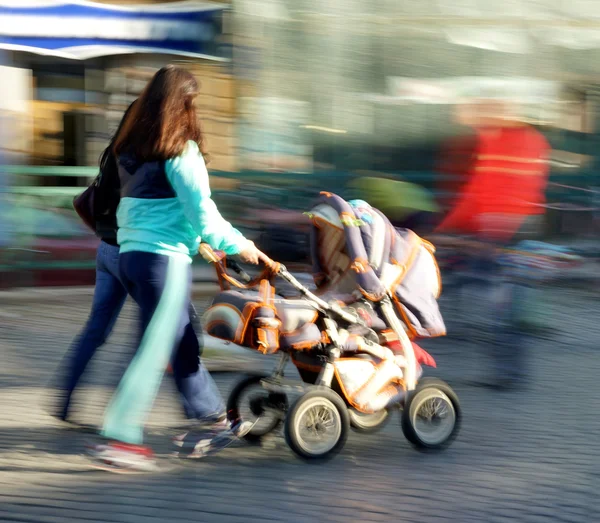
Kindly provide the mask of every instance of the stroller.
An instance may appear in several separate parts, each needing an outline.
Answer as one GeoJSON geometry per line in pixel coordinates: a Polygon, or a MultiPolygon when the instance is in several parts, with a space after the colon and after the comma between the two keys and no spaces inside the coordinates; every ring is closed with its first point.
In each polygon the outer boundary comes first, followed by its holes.
{"type": "Polygon", "coordinates": [[[285,441],[297,455],[305,459],[331,458],[343,449],[350,427],[359,432],[374,432],[385,424],[394,409],[401,410],[401,426],[406,438],[419,450],[445,449],[457,435],[461,420],[461,411],[458,398],[449,385],[438,379],[422,378],[422,365],[435,366],[433,358],[412,341],[416,338],[445,335],[445,327],[437,303],[441,284],[432,246],[409,230],[395,230],[383,214],[359,199],[349,202],[331,193],[323,193],[320,202],[308,215],[312,222],[311,246],[317,290],[311,291],[279,263],[271,263],[253,280],[233,261],[203,245],[200,249],[206,260],[215,263],[221,290],[203,316],[205,342],[218,341],[280,356],[279,363],[271,375],[249,376],[237,385],[228,398],[228,415],[233,422],[242,419],[242,408],[247,408],[255,424],[244,438],[255,442],[284,423],[285,441]],[[301,386],[285,380],[284,373],[290,360],[297,369],[303,382],[301,386]],[[293,288],[294,298],[272,285],[277,277],[293,288]],[[245,281],[240,281],[227,272],[231,268],[245,281]],[[287,396],[295,393],[301,394],[292,404],[287,396]]]}

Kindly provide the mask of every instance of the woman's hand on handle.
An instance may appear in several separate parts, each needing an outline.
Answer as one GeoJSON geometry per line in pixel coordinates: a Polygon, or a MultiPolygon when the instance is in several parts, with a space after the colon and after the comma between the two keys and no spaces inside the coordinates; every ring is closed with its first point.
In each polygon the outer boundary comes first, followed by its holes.
{"type": "MultiPolygon", "coordinates": [[[[270,258],[256,247],[253,242],[248,241],[246,247],[237,254],[243,262],[255,265],[261,263],[269,267],[275,263],[270,258]]],[[[221,251],[215,251],[206,242],[199,245],[199,252],[206,261],[213,263],[221,261],[226,255],[221,251]]]]}
{"type": "Polygon", "coordinates": [[[256,247],[253,242],[248,241],[248,247],[247,247],[239,253],[239,257],[241,258],[243,262],[255,265],[261,263],[269,267],[273,265],[273,261],[265,254],[256,247]]]}
{"type": "Polygon", "coordinates": [[[258,265],[261,260],[260,255],[263,255],[256,247],[252,241],[248,241],[246,247],[242,250],[238,254],[241,260],[245,263],[254,265],[258,265]]]}
{"type": "Polygon", "coordinates": [[[274,261],[272,260],[265,254],[261,251],[257,249],[258,254],[259,262],[270,268],[270,267],[274,265],[274,261]]]}

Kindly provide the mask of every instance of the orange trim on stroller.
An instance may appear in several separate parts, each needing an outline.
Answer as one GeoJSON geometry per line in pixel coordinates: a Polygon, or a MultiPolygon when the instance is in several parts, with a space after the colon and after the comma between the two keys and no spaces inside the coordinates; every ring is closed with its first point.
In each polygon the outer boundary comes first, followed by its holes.
{"type": "Polygon", "coordinates": [[[253,318],[253,315],[256,309],[263,307],[268,308],[274,311],[275,315],[277,315],[277,312],[274,306],[269,304],[258,302],[251,302],[246,304],[242,313],[242,317],[244,321],[242,330],[236,338],[239,342],[243,342],[249,325],[253,318]]]}
{"type": "Polygon", "coordinates": [[[268,329],[257,327],[257,333],[258,343],[255,344],[253,340],[250,340],[251,344],[255,349],[263,354],[274,353],[278,351],[280,346],[280,342],[279,329],[275,328],[268,329]],[[274,345],[270,346],[268,335],[269,332],[272,332],[274,336],[274,345]]]}
{"type": "Polygon", "coordinates": [[[224,280],[235,287],[246,290],[255,288],[258,285],[264,280],[271,280],[276,272],[273,267],[266,267],[256,278],[245,284],[242,283],[227,274],[220,264],[216,264],[220,287],[225,289],[221,282],[224,280]]]}
{"type": "Polygon", "coordinates": [[[392,299],[396,307],[395,307],[398,312],[401,316],[403,322],[408,330],[408,335],[410,339],[412,339],[418,336],[416,330],[406,315],[402,307],[402,305],[398,298],[394,295],[392,295],[392,299]]]}
{"type": "Polygon", "coordinates": [[[412,266],[417,256],[419,247],[422,245],[422,240],[417,234],[413,233],[410,240],[411,248],[410,252],[406,260],[402,264],[399,260],[392,259],[392,263],[397,266],[399,266],[403,269],[399,276],[393,281],[390,289],[393,293],[400,283],[401,283],[412,266]]]}
{"type": "MultiPolygon", "coordinates": [[[[346,401],[354,408],[360,412],[366,414],[371,414],[375,411],[368,409],[366,409],[355,402],[352,396],[349,395],[345,388],[342,380],[339,374],[337,367],[334,364],[334,373],[336,377],[338,383],[346,401]]],[[[376,376],[374,375],[366,381],[354,394],[356,394],[372,380],[376,376]]],[[[356,361],[356,358],[341,358],[337,360],[338,362],[349,361],[356,361]]],[[[370,361],[374,368],[378,367],[371,361],[370,361]]]]}
{"type": "Polygon", "coordinates": [[[334,224],[319,216],[314,216],[312,219],[313,223],[318,229],[322,229],[322,225],[320,225],[320,223],[324,224],[326,226],[342,232],[344,231],[343,227],[340,227],[334,224]]]}
{"type": "Polygon", "coordinates": [[[363,273],[367,272],[368,269],[369,271],[369,261],[365,259],[361,258],[356,258],[350,265],[351,269],[358,273],[363,273]]]}
{"type": "Polygon", "coordinates": [[[385,296],[379,296],[368,293],[366,290],[359,286],[359,289],[362,295],[369,300],[373,302],[378,302],[382,300],[385,296]]]}
{"type": "Polygon", "coordinates": [[[298,342],[294,344],[291,344],[292,349],[297,350],[306,350],[311,349],[320,344],[322,340],[318,339],[320,340],[313,340],[298,342]]]}
{"type": "Polygon", "coordinates": [[[235,343],[243,343],[247,329],[252,319],[252,315],[255,310],[262,305],[258,302],[248,302],[245,306],[242,312],[242,317],[243,323],[239,325],[237,331],[236,329],[235,343]]]}

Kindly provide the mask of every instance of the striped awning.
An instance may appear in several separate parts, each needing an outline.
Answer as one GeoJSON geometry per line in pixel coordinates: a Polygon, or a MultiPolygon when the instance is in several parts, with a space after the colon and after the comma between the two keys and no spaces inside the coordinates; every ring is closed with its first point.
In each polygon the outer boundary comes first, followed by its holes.
{"type": "Polygon", "coordinates": [[[162,4],[127,6],[102,4],[83,0],[0,0],[0,49],[27,52],[70,59],[82,60],[112,55],[140,53],[152,53],[169,54],[192,58],[225,59],[215,53],[215,39],[221,32],[221,14],[227,5],[193,1],[192,0],[162,4]]]}

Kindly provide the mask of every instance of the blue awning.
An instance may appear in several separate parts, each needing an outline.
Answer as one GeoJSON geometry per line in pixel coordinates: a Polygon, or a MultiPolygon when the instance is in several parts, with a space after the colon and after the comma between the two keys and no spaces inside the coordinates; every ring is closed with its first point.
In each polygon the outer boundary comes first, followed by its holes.
{"type": "Polygon", "coordinates": [[[225,60],[214,53],[215,38],[221,31],[220,14],[229,6],[190,0],[156,5],[124,6],[101,4],[84,0],[0,0],[0,49],[30,52],[38,54],[81,60],[117,54],[146,53],[172,54],[186,57],[225,60]]]}

